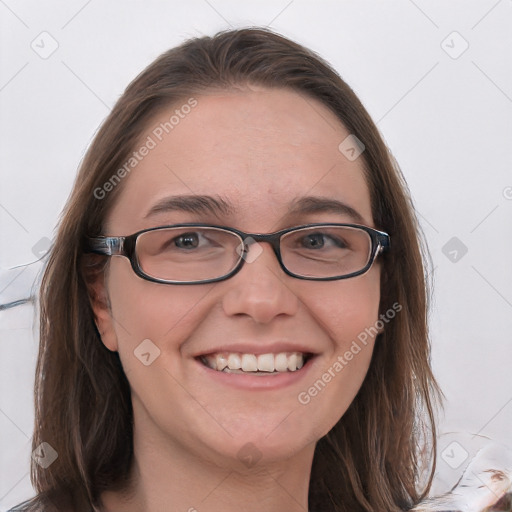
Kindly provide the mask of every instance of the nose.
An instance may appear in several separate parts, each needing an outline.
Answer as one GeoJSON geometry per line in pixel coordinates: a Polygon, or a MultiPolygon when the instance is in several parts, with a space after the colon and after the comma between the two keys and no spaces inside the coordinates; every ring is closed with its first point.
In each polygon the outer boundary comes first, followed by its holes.
{"type": "Polygon", "coordinates": [[[292,277],[287,275],[280,266],[273,249],[268,242],[250,244],[243,266],[239,272],[225,282],[226,291],[223,297],[223,308],[225,313],[230,316],[239,315],[245,315],[250,317],[257,323],[269,323],[276,317],[280,315],[292,316],[298,311],[299,299],[293,289],[292,277]]]}

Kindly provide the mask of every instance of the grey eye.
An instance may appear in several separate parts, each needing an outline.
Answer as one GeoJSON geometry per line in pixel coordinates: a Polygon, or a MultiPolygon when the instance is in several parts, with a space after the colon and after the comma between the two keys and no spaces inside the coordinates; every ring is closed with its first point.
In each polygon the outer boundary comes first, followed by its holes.
{"type": "Polygon", "coordinates": [[[311,249],[319,248],[323,248],[325,245],[332,244],[336,247],[343,248],[348,247],[343,240],[321,233],[316,233],[312,234],[309,234],[301,238],[301,245],[306,248],[313,248],[311,249]]]}

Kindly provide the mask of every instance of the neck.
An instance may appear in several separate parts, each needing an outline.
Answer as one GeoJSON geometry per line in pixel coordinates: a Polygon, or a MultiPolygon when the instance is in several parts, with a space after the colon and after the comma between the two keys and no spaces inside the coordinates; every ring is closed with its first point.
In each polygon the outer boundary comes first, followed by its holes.
{"type": "Polygon", "coordinates": [[[270,512],[307,512],[309,480],[315,445],[309,445],[302,451],[285,460],[264,462],[260,460],[252,466],[244,468],[240,461],[221,456],[214,457],[210,454],[200,457],[157,428],[151,421],[149,425],[146,418],[144,428],[137,428],[137,414],[135,414],[134,445],[134,463],[132,467],[130,488],[122,492],[105,492],[102,496],[103,512],[116,512],[120,510],[127,512],[235,512],[259,512],[263,510],[270,512]]]}

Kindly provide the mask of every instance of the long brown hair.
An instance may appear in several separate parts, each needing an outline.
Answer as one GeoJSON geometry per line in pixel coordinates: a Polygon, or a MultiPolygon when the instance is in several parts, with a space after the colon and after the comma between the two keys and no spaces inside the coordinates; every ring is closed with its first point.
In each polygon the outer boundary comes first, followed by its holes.
{"type": "Polygon", "coordinates": [[[425,262],[427,254],[406,184],[371,118],[352,90],[328,64],[310,50],[268,30],[255,28],[226,31],[211,37],[194,38],[164,53],[131,82],[101,127],[84,158],[63,215],[42,281],[40,296],[40,344],[35,383],[35,424],[33,450],[45,441],[57,452],[58,458],[46,469],[32,462],[32,481],[38,495],[21,509],[89,511],[99,505],[102,491],[124,488],[133,460],[133,418],[129,385],[117,354],[107,350],[100,340],[90,302],[89,275],[104,271],[104,257],[84,254],[84,238],[103,234],[103,223],[123,185],[119,183],[106,194],[96,192],[115,175],[131,155],[150,121],[162,108],[212,89],[223,89],[250,84],[295,90],[326,105],[365,146],[363,158],[375,225],[391,235],[392,249],[382,260],[380,313],[387,311],[397,302],[403,308],[378,336],[368,374],[353,403],[334,428],[317,443],[310,481],[309,502],[312,512],[406,511],[428,493],[435,469],[436,436],[434,407],[441,394],[430,368],[430,346],[427,325],[430,289],[425,262]]]}

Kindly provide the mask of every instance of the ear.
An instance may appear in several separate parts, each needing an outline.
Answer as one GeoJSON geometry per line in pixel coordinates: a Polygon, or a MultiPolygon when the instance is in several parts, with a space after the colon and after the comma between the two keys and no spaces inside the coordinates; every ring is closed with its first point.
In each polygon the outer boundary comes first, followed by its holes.
{"type": "Polygon", "coordinates": [[[110,350],[114,352],[118,350],[118,345],[117,336],[114,327],[114,320],[112,314],[106,283],[108,272],[108,260],[104,257],[100,255],[88,255],[84,264],[84,278],[86,285],[90,303],[94,316],[94,320],[102,342],[110,350]]]}

